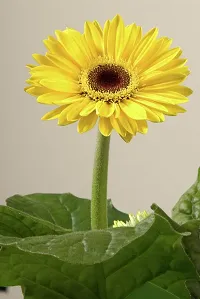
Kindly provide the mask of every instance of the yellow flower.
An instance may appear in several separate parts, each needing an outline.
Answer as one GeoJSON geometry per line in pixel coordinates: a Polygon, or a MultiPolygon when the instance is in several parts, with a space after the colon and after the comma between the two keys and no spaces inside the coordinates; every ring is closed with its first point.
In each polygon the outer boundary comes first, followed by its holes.
{"type": "Polygon", "coordinates": [[[124,222],[122,221],[117,220],[116,222],[115,220],[113,226],[114,228],[119,227],[135,227],[138,223],[146,218],[151,214],[147,213],[149,212],[143,211],[144,212],[138,211],[135,217],[133,214],[129,214],[129,221],[124,222]]]}
{"type": "Polygon", "coordinates": [[[93,128],[98,120],[99,131],[105,136],[109,136],[113,129],[128,143],[137,132],[145,134],[148,128],[147,121],[158,122],[164,122],[164,115],[176,115],[186,110],[178,105],[188,101],[187,97],[192,93],[191,89],[180,85],[189,74],[188,69],[185,65],[186,59],[180,58],[182,52],[180,48],[170,48],[172,40],[166,37],[157,38],[158,29],[154,28],[143,36],[141,27],[134,24],[125,26],[121,17],[117,15],[111,20],[106,21],[103,30],[97,21],[85,23],[84,34],[69,28],[63,31],[55,31],[56,38],[49,36],[44,42],[48,52],[44,55],[34,54],[33,57],[39,65],[28,65],[31,76],[27,82],[29,86],[25,88],[26,92],[36,97],[39,103],[58,106],[57,108],[44,115],[42,120],[58,119],[58,124],[64,126],[78,121],[78,132],[83,133],[93,128]]]}

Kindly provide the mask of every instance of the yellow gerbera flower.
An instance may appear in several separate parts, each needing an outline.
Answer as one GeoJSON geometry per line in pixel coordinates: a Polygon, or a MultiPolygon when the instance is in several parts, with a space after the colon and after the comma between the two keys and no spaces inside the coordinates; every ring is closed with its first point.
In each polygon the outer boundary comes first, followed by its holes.
{"type": "Polygon", "coordinates": [[[187,59],[180,58],[182,52],[179,47],[170,49],[172,40],[166,37],[157,38],[158,29],[154,28],[143,36],[141,27],[134,24],[125,26],[121,17],[118,15],[111,20],[106,21],[103,30],[97,22],[86,22],[83,34],[68,28],[63,31],[55,30],[56,38],[50,36],[44,43],[48,51],[45,56],[37,54],[32,55],[40,66],[29,65],[31,76],[27,82],[30,86],[25,88],[26,92],[37,97],[39,103],[59,106],[43,116],[42,120],[58,119],[58,124],[63,126],[78,121],[78,132],[83,133],[93,128],[98,120],[99,130],[105,136],[109,136],[113,128],[128,143],[137,132],[147,133],[147,120],[154,122],[164,122],[164,115],[176,115],[186,110],[178,105],[188,101],[187,97],[192,93],[191,89],[179,84],[190,74],[185,64],[187,59]]]}

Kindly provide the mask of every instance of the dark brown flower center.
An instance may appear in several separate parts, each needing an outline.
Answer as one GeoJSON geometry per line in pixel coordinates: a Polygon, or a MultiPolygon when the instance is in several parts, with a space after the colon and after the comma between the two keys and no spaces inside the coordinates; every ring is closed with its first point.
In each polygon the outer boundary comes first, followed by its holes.
{"type": "Polygon", "coordinates": [[[130,76],[128,72],[121,66],[111,64],[107,64],[105,65],[99,65],[92,69],[88,75],[88,81],[91,88],[96,91],[107,92],[111,92],[113,93],[118,91],[128,86],[130,82],[130,76]]]}

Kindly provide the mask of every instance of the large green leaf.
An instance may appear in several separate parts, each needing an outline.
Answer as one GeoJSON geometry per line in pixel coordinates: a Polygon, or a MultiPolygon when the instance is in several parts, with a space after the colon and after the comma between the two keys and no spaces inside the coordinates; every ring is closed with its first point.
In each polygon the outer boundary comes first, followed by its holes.
{"type": "Polygon", "coordinates": [[[37,236],[53,234],[66,234],[69,230],[66,229],[58,226],[51,223],[35,217],[29,215],[23,212],[17,210],[10,207],[2,206],[0,206],[0,234],[6,236],[21,237],[23,238],[31,236],[37,236]]]}
{"type": "MultiPolygon", "coordinates": [[[[193,262],[197,271],[200,273],[200,243],[199,234],[200,224],[200,220],[192,220],[185,223],[181,226],[173,220],[159,207],[155,204],[154,203],[151,207],[154,212],[159,215],[165,218],[172,226],[174,228],[178,231],[183,233],[184,235],[182,241],[185,249],[187,253],[193,262]]],[[[191,280],[187,282],[187,285],[192,295],[192,299],[199,299],[200,297],[200,284],[198,280],[191,280]]]]}
{"type": "MultiPolygon", "coordinates": [[[[187,253],[190,257],[194,264],[199,274],[200,272],[200,239],[199,235],[200,231],[200,168],[199,168],[197,177],[196,181],[181,197],[175,206],[172,211],[172,217],[177,223],[181,225],[181,229],[192,233],[188,236],[183,238],[183,244],[187,253]]],[[[189,281],[188,284],[193,297],[191,298],[200,299],[200,282],[194,281],[189,281]]]]}
{"type": "Polygon", "coordinates": [[[199,167],[197,179],[195,183],[183,194],[177,203],[174,207],[172,211],[172,219],[176,221],[177,223],[182,224],[183,224],[191,220],[198,219],[200,219],[200,169],[199,167]]]}
{"type": "Polygon", "coordinates": [[[95,299],[99,299],[95,294],[98,289],[98,285],[93,266],[72,265],[68,263],[65,263],[53,257],[40,254],[32,254],[20,250],[13,246],[14,247],[3,247],[0,257],[0,265],[1,269],[0,274],[0,285],[24,285],[23,289],[25,294],[25,298],[30,299],[71,299],[77,298],[88,299],[88,298],[95,299]]]}
{"type": "Polygon", "coordinates": [[[89,299],[131,299],[130,295],[139,287],[143,287],[146,282],[150,282],[182,299],[189,299],[190,295],[184,283],[188,279],[197,279],[196,272],[181,243],[182,235],[172,228],[169,222],[160,216],[152,215],[133,228],[118,228],[99,231],[86,231],[54,236],[29,237],[25,239],[1,236],[0,243],[3,247],[0,257],[0,266],[2,270],[0,274],[0,285],[25,285],[25,299],[58,299],[74,299],[78,298],[89,299]]]}
{"type": "Polygon", "coordinates": [[[187,238],[183,238],[183,241],[186,249],[194,263],[198,272],[200,273],[200,240],[199,236],[200,228],[200,220],[191,220],[183,225],[184,229],[191,232],[191,236],[190,234],[187,238]]]}
{"type": "MultiPolygon", "coordinates": [[[[33,194],[24,196],[16,195],[8,199],[7,200],[7,205],[11,207],[43,220],[47,221],[64,228],[71,229],[75,231],[79,231],[88,230],[91,228],[90,219],[90,200],[82,198],[79,198],[69,193],[65,194],[33,194]]],[[[111,200],[108,200],[108,222],[109,226],[113,225],[114,220],[120,220],[124,221],[128,220],[128,215],[116,209],[112,204],[111,200]]]]}
{"type": "Polygon", "coordinates": [[[154,212],[155,213],[159,215],[168,221],[172,226],[175,230],[181,233],[183,233],[183,235],[189,235],[191,234],[187,232],[187,229],[183,228],[185,227],[182,227],[167,215],[157,204],[153,203],[151,206],[151,208],[154,212]]]}
{"type": "MultiPolygon", "coordinates": [[[[187,237],[183,237],[183,242],[185,249],[187,253],[190,257],[194,264],[199,274],[200,274],[200,240],[199,236],[200,228],[200,220],[193,220],[186,222],[182,227],[186,230],[192,233],[187,237]]],[[[193,296],[193,298],[198,299],[200,298],[200,281],[192,281],[187,283],[191,292],[193,296]]]]}
{"type": "Polygon", "coordinates": [[[148,282],[141,287],[134,290],[133,293],[126,299],[144,299],[148,298],[157,299],[181,299],[181,298],[176,296],[161,288],[153,284],[148,282]]]}

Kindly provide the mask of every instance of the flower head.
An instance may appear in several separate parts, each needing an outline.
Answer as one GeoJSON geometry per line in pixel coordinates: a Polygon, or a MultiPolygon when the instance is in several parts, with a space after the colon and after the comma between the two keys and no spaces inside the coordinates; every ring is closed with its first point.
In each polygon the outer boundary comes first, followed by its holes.
{"type": "Polygon", "coordinates": [[[148,217],[150,214],[146,211],[140,212],[142,211],[138,211],[135,217],[133,214],[129,214],[129,221],[124,222],[122,221],[117,220],[116,222],[115,220],[113,226],[114,228],[119,227],[134,227],[141,221],[148,217]]]}
{"type": "Polygon", "coordinates": [[[143,35],[141,27],[134,24],[125,26],[121,17],[118,15],[112,19],[106,22],[103,28],[96,22],[86,22],[83,34],[68,28],[63,31],[55,31],[56,37],[49,36],[44,42],[48,52],[43,56],[38,54],[32,55],[38,65],[28,65],[31,76],[27,82],[29,86],[25,88],[26,92],[36,97],[39,103],[58,106],[57,108],[44,115],[42,120],[58,119],[58,124],[64,126],[78,121],[78,132],[83,133],[93,128],[98,120],[99,131],[105,136],[109,136],[113,129],[128,143],[137,132],[145,134],[148,128],[147,121],[158,122],[164,122],[164,115],[176,115],[186,110],[178,105],[188,101],[187,97],[192,93],[191,89],[180,85],[189,74],[188,69],[185,65],[186,59],[180,58],[182,52],[180,48],[170,48],[172,40],[166,37],[157,38],[159,29],[155,28],[143,35]]]}

